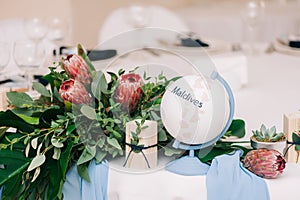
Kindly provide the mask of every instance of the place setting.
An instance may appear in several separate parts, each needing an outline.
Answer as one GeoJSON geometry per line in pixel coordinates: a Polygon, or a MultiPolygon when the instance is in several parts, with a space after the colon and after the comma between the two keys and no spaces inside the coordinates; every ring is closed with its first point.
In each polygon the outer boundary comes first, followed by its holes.
{"type": "Polygon", "coordinates": [[[223,41],[219,41],[211,39],[203,39],[196,34],[191,32],[179,34],[178,35],[175,41],[171,42],[160,40],[159,42],[164,46],[170,50],[186,55],[200,55],[204,53],[210,54],[212,55],[224,53],[228,52],[232,49],[231,48],[230,44],[223,41]]]}
{"type": "Polygon", "coordinates": [[[274,50],[275,50],[281,53],[289,55],[299,56],[300,54],[300,36],[296,34],[289,34],[288,36],[282,37],[277,38],[273,45],[274,45],[274,50]]]}

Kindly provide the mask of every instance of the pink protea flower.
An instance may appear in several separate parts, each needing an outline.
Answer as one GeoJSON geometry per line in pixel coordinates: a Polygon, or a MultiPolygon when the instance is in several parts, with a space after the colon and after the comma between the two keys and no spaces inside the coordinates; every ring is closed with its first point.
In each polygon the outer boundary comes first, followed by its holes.
{"type": "Polygon", "coordinates": [[[279,175],[282,174],[285,167],[286,162],[282,154],[279,152],[275,150],[271,149],[266,149],[262,148],[262,149],[253,150],[247,153],[247,154],[244,159],[244,166],[250,171],[259,176],[263,178],[275,178],[279,175]]]}
{"type": "Polygon", "coordinates": [[[92,104],[92,100],[91,96],[86,90],[83,84],[76,80],[72,79],[66,81],[64,81],[60,87],[59,92],[59,93],[61,97],[64,101],[68,101],[74,104],[85,104],[90,105],[92,104]]]}
{"type": "Polygon", "coordinates": [[[92,80],[92,76],[88,66],[87,65],[83,59],[79,56],[75,54],[70,54],[72,55],[68,55],[63,61],[62,64],[64,69],[69,77],[70,78],[77,80],[84,84],[90,84],[92,80]]]}
{"type": "Polygon", "coordinates": [[[141,87],[143,84],[141,78],[138,74],[130,73],[131,74],[127,74],[121,75],[118,79],[118,85],[114,95],[114,100],[119,103],[121,104],[121,106],[122,110],[127,112],[129,113],[135,110],[137,105],[139,101],[142,96],[142,91],[141,87]]]}

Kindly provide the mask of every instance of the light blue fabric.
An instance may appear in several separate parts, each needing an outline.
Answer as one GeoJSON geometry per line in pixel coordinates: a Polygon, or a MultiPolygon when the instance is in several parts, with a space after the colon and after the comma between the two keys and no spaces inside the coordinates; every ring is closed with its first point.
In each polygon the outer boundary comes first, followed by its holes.
{"type": "Polygon", "coordinates": [[[176,174],[184,175],[185,176],[189,176],[206,175],[209,168],[209,165],[201,162],[197,157],[193,156],[185,156],[171,162],[166,166],[166,170],[176,174]]]}
{"type": "Polygon", "coordinates": [[[68,171],[65,183],[63,189],[64,200],[86,200],[84,199],[93,200],[107,200],[107,194],[108,172],[108,162],[104,161],[97,165],[93,159],[90,163],[88,170],[91,182],[90,183],[81,178],[78,173],[76,165],[74,166],[68,171]]]}
{"type": "Polygon", "coordinates": [[[2,199],[2,195],[3,187],[1,187],[0,190],[0,200],[2,199]]]}
{"type": "Polygon", "coordinates": [[[263,179],[257,176],[246,169],[245,169],[240,161],[241,151],[237,151],[233,154],[229,155],[224,155],[216,157],[213,161],[207,173],[206,179],[207,193],[207,200],[264,200],[268,200],[270,199],[267,185],[263,179]]]}

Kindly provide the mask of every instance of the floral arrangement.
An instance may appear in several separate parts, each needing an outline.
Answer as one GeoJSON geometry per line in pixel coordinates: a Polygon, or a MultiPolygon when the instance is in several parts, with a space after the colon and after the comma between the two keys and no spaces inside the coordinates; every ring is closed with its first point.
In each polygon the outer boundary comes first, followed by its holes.
{"type": "MultiPolygon", "coordinates": [[[[145,73],[142,77],[133,70],[126,73],[121,68],[117,73],[96,71],[81,45],[78,45],[78,55],[69,55],[56,66],[49,68],[51,72],[42,78],[49,82],[49,88],[39,83],[33,83],[34,90],[40,93],[40,98],[34,99],[25,93],[17,92],[11,92],[7,94],[11,109],[0,113],[0,188],[4,185],[3,199],[63,199],[62,188],[69,168],[75,164],[81,177],[89,182],[88,165],[93,158],[98,163],[105,159],[123,156],[125,147],[125,124],[131,120],[140,119],[142,124],[144,120],[155,120],[158,125],[158,148],[163,148],[166,156],[177,154],[182,152],[167,146],[173,139],[163,126],[159,113],[161,99],[169,83],[177,79],[178,77],[169,80],[161,73],[152,83],[145,73]]],[[[209,152],[201,151],[195,153],[202,162],[209,162],[217,155],[231,152],[236,149],[241,148],[247,153],[248,149],[230,142],[219,140],[209,152]]],[[[243,137],[245,132],[243,120],[235,120],[224,137],[233,136],[243,137]]],[[[140,147],[138,134],[140,130],[133,133],[132,144],[140,147]]]]}

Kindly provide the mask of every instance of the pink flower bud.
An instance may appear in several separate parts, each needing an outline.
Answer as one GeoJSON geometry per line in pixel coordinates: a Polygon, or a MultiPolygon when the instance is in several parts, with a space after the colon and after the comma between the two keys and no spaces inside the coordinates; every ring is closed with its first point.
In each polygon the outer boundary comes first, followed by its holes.
{"type": "Polygon", "coordinates": [[[141,87],[143,84],[141,78],[138,74],[130,73],[131,74],[127,74],[121,75],[118,79],[118,84],[119,84],[115,92],[114,96],[114,100],[119,103],[121,104],[121,106],[122,110],[127,112],[129,113],[135,110],[137,105],[139,101],[142,96],[142,91],[141,87]]]}
{"type": "Polygon", "coordinates": [[[244,159],[244,165],[248,170],[261,177],[266,178],[275,178],[279,175],[282,174],[285,167],[286,162],[282,154],[279,152],[275,150],[271,149],[256,149],[258,150],[253,150],[247,153],[247,154],[244,159]]]}
{"type": "Polygon", "coordinates": [[[79,56],[75,54],[70,54],[72,55],[68,55],[63,61],[62,64],[64,69],[69,77],[70,78],[74,79],[84,84],[90,84],[92,80],[92,76],[90,71],[87,65],[83,59],[79,56]]]}
{"type": "Polygon", "coordinates": [[[63,100],[68,101],[74,104],[85,104],[90,105],[92,104],[92,100],[91,96],[86,90],[83,84],[78,81],[77,81],[73,79],[69,79],[71,80],[64,81],[60,87],[59,92],[60,95],[63,100]]]}

